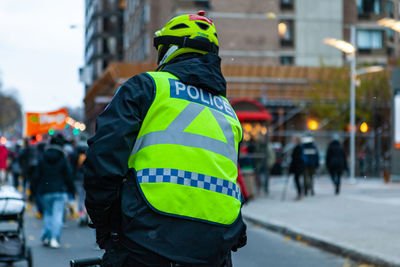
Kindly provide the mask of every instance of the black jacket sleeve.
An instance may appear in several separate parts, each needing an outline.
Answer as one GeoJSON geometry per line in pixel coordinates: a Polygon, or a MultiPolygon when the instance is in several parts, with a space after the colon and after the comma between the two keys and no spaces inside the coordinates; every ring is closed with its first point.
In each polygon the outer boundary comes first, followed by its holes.
{"type": "Polygon", "coordinates": [[[96,134],[88,140],[89,147],[87,153],[87,157],[84,163],[84,187],[86,191],[86,200],[85,202],[88,213],[95,227],[100,230],[111,230],[112,226],[115,222],[112,213],[119,198],[119,190],[123,179],[126,175],[128,171],[128,160],[140,129],[143,120],[153,100],[155,90],[153,81],[151,77],[145,73],[133,77],[123,84],[117,92],[112,101],[98,117],[96,123],[96,134]]]}

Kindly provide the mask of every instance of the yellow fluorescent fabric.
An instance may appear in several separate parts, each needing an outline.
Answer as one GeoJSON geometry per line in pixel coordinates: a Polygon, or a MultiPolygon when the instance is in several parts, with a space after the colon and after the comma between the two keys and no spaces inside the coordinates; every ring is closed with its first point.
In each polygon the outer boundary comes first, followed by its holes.
{"type": "Polygon", "coordinates": [[[155,98],[144,120],[127,166],[135,169],[141,191],[150,206],[157,211],[174,216],[178,216],[226,225],[232,224],[239,214],[241,205],[240,192],[236,184],[237,174],[237,158],[238,144],[242,136],[242,130],[236,115],[227,100],[221,96],[215,96],[199,88],[181,83],[174,75],[164,72],[149,72],[156,85],[156,93],[155,98]]]}

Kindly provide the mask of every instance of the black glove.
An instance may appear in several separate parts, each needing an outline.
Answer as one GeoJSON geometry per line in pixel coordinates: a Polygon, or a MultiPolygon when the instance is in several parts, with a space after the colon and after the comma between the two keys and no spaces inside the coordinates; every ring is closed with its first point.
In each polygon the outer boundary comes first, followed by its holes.
{"type": "Polygon", "coordinates": [[[247,243],[247,236],[245,233],[239,240],[239,241],[232,249],[233,252],[235,252],[240,248],[244,247],[247,243]]]}
{"type": "Polygon", "coordinates": [[[247,243],[246,225],[244,225],[242,232],[237,244],[232,247],[232,251],[235,252],[240,248],[245,246],[247,243]]]}
{"type": "Polygon", "coordinates": [[[102,250],[107,248],[109,243],[111,240],[111,236],[110,232],[102,230],[100,230],[96,229],[96,242],[102,250]]]}

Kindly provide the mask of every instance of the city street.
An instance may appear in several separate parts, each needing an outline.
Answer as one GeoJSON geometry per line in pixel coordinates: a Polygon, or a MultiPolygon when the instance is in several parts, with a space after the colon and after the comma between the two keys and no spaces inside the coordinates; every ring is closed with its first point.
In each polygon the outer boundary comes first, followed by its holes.
{"type": "MultiPolygon", "coordinates": [[[[43,247],[40,238],[42,225],[42,221],[33,216],[33,211],[27,211],[25,218],[25,232],[28,246],[32,247],[34,267],[62,267],[69,266],[69,260],[71,259],[96,257],[102,254],[102,251],[96,249],[94,231],[86,227],[79,227],[76,221],[67,220],[64,226],[61,238],[61,248],[57,249],[52,249],[47,247],[43,247]]],[[[13,265],[18,267],[27,266],[26,263],[21,261],[13,265]]]]}
{"type": "Polygon", "coordinates": [[[266,266],[277,267],[318,267],[322,266],[327,267],[347,267],[358,266],[355,263],[340,256],[325,252],[317,248],[308,246],[306,242],[300,242],[293,240],[286,236],[271,232],[262,228],[255,226],[252,224],[248,223],[248,245],[233,254],[233,262],[235,267],[262,267],[266,266]]]}
{"type": "MultiPolygon", "coordinates": [[[[244,266],[248,267],[267,266],[281,267],[290,266],[308,267],[312,266],[341,267],[357,266],[350,261],[340,256],[331,254],[310,246],[306,243],[293,240],[288,237],[274,233],[254,225],[248,222],[248,245],[232,255],[234,265],[239,267],[244,266]]],[[[78,259],[94,257],[102,255],[103,251],[97,250],[94,241],[94,234],[92,230],[85,227],[79,227],[76,221],[67,220],[63,230],[60,250],[43,247],[40,240],[41,228],[42,222],[33,216],[33,211],[27,211],[26,215],[25,228],[28,245],[32,248],[35,267],[60,267],[69,266],[69,259],[78,259]]],[[[19,267],[26,266],[26,262],[20,262],[13,265],[19,267]]]]}

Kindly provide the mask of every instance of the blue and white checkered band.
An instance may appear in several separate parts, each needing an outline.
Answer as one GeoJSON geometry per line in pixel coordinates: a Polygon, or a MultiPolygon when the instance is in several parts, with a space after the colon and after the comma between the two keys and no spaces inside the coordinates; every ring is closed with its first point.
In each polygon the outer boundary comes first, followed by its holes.
{"type": "Polygon", "coordinates": [[[139,183],[173,183],[183,185],[190,186],[224,194],[235,198],[241,201],[241,195],[239,187],[235,183],[219,178],[197,173],[180,170],[176,169],[158,168],[151,168],[149,169],[143,169],[136,172],[137,178],[139,183]]]}

